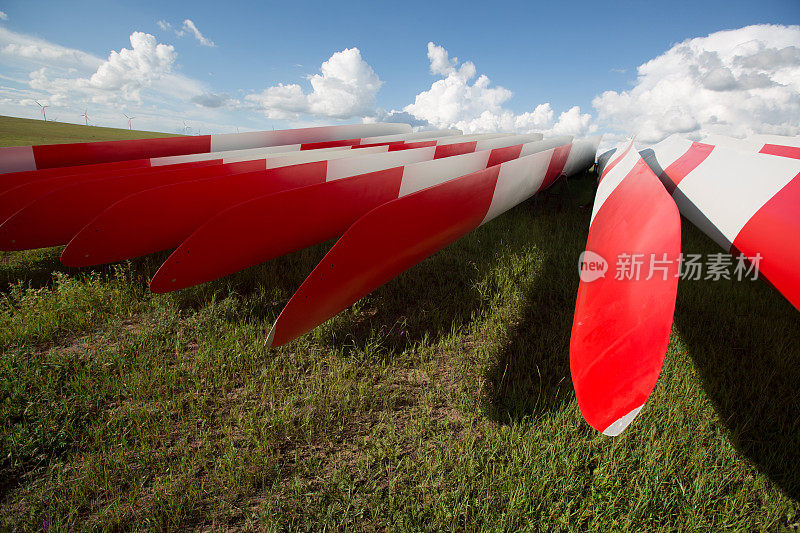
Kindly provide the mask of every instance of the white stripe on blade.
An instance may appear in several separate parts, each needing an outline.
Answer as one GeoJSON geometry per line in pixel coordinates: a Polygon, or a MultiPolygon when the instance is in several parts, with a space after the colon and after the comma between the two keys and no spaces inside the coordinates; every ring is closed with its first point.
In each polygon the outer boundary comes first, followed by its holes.
{"type": "Polygon", "coordinates": [[[553,149],[549,149],[542,152],[527,156],[523,159],[511,160],[501,165],[491,204],[482,224],[489,221],[529,198],[539,189],[546,175],[553,153],[553,149]]]}
{"type": "Polygon", "coordinates": [[[36,166],[32,146],[20,146],[18,147],[7,147],[0,149],[0,154],[2,157],[2,161],[0,161],[0,172],[4,173],[36,170],[36,166]]]}
{"type": "MultiPolygon", "coordinates": [[[[327,181],[335,180],[357,175],[429,160],[433,159],[435,152],[435,146],[413,149],[369,155],[363,157],[349,158],[329,162],[327,168],[327,181]]],[[[368,147],[357,151],[369,150],[368,147]]]]}
{"type": "Polygon", "coordinates": [[[605,201],[615,189],[633,168],[640,159],[639,153],[632,146],[627,154],[604,176],[599,185],[596,193],[591,220],[593,221],[598,211],[605,201]]]}
{"type": "Polygon", "coordinates": [[[434,160],[417,164],[404,169],[402,181],[398,197],[401,197],[459,176],[467,174],[485,168],[491,153],[490,149],[479,152],[474,152],[451,157],[434,160]],[[446,174],[441,170],[446,167],[446,174]]]}
{"type": "MultiPolygon", "coordinates": [[[[795,176],[800,172],[800,161],[761,154],[744,152],[727,148],[715,148],[703,162],[680,182],[678,189],[688,200],[700,208],[707,219],[718,228],[724,238],[732,243],[742,228],[755,213],[795,176]]],[[[685,207],[679,203],[682,213],[685,207]]]]}

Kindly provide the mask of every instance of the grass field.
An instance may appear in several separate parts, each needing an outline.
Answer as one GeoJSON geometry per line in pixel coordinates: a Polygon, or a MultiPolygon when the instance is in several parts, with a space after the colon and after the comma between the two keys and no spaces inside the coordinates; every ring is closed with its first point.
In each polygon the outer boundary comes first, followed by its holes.
{"type": "MultiPolygon", "coordinates": [[[[0,528],[19,531],[158,530],[425,531],[611,530],[780,531],[800,528],[800,325],[797,312],[765,282],[689,281],[680,283],[674,327],[660,383],[640,416],[620,438],[607,438],[592,430],[579,415],[569,373],[569,337],[577,285],[577,259],[585,244],[592,196],[592,175],[521,205],[406,272],[310,334],[272,353],[262,347],[267,327],[330,244],[299,252],[200,287],[160,296],[149,293],[146,284],[166,254],[93,269],[69,269],[58,263],[59,248],[0,255],[0,528]]],[[[683,252],[716,253],[717,247],[684,220],[683,252]]],[[[5,129],[6,144],[24,136],[5,129]]]]}
{"type": "Polygon", "coordinates": [[[124,139],[133,139],[174,136],[174,134],[118,129],[102,127],[89,127],[67,123],[0,116],[0,143],[4,146],[13,146],[39,144],[50,144],[101,141],[124,139]]]}

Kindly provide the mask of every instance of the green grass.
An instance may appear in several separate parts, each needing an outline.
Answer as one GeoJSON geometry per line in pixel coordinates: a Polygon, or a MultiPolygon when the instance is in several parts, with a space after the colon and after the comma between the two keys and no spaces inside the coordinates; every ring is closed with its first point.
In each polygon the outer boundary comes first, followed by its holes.
{"type": "Polygon", "coordinates": [[[174,134],[89,126],[58,122],[0,116],[0,143],[4,146],[14,146],[38,144],[51,144],[145,138],[174,136],[174,134]]]}
{"type": "MultiPolygon", "coordinates": [[[[681,282],[675,324],[660,383],[640,416],[620,438],[606,438],[589,428],[578,411],[569,373],[568,342],[577,287],[577,259],[585,244],[593,180],[588,176],[520,206],[416,266],[311,333],[273,353],[262,348],[267,327],[330,244],[299,252],[200,287],[165,295],[149,294],[147,284],[164,254],[95,269],[68,269],[58,263],[59,248],[0,255],[3,286],[0,320],[0,529],[40,531],[45,520],[51,530],[290,530],[295,531],[584,530],[797,530],[800,519],[800,331],[797,312],[764,282],[681,282]]],[[[688,253],[716,253],[717,247],[685,221],[682,248],[688,253]]]]}

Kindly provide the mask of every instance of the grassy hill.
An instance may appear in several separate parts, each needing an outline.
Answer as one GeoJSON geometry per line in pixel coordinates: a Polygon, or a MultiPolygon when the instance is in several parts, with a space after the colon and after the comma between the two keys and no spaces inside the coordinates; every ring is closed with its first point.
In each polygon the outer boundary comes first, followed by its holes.
{"type": "Polygon", "coordinates": [[[0,116],[0,145],[5,146],[14,146],[38,144],[51,144],[145,138],[175,136],[172,134],[81,125],[4,116],[0,116]]]}
{"type": "MultiPolygon", "coordinates": [[[[587,236],[594,176],[586,175],[516,208],[429,258],[306,336],[273,352],[262,348],[266,332],[289,297],[331,244],[314,247],[205,285],[170,294],[152,295],[146,287],[165,253],[93,269],[68,269],[58,261],[61,248],[0,254],[0,530],[19,531],[117,530],[486,531],[640,531],[797,530],[800,519],[800,327],[797,311],[764,282],[687,281],[680,284],[673,331],[660,383],[639,417],[620,438],[606,438],[587,426],[577,408],[569,370],[569,337],[578,282],[577,261],[587,236]]],[[[683,252],[717,253],[719,248],[684,220],[683,252]]],[[[47,141],[50,123],[27,131],[32,142],[47,141]]]]}

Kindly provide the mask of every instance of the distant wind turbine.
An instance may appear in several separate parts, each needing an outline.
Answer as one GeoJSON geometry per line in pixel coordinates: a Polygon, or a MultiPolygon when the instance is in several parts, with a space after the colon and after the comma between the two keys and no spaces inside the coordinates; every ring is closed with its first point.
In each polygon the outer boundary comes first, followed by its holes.
{"type": "Polygon", "coordinates": [[[43,120],[47,122],[46,115],[45,109],[50,106],[48,105],[43,105],[37,100],[35,100],[35,101],[40,107],[43,114],[43,120]]]}
{"type": "Polygon", "coordinates": [[[85,118],[85,125],[88,126],[88,109],[85,109],[85,112],[81,116],[85,118]]]}
{"type": "Polygon", "coordinates": [[[128,120],[129,130],[131,130],[131,121],[137,117],[130,117],[123,113],[123,114],[128,120]]]}

